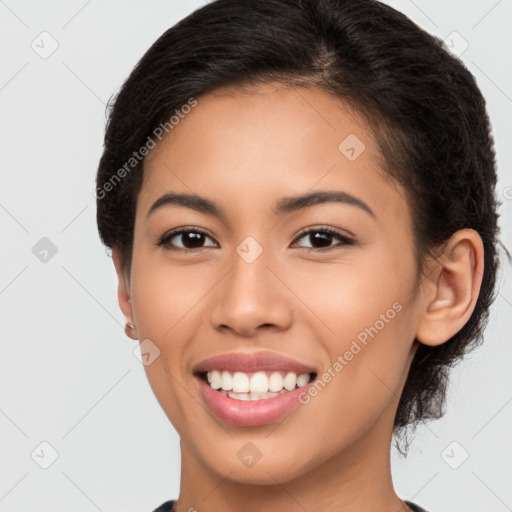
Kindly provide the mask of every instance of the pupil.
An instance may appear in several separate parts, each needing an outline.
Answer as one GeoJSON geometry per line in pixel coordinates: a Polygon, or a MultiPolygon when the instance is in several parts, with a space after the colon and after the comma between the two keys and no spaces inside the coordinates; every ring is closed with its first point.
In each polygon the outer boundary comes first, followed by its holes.
{"type": "Polygon", "coordinates": [[[329,233],[317,232],[315,233],[310,235],[310,242],[311,240],[313,247],[314,245],[313,240],[317,242],[317,244],[320,243],[320,247],[327,247],[331,244],[332,240],[332,235],[329,233]]]}
{"type": "Polygon", "coordinates": [[[182,238],[183,244],[186,248],[192,248],[201,247],[202,243],[204,243],[203,239],[205,235],[201,233],[193,232],[189,232],[186,234],[182,234],[182,238]]]}

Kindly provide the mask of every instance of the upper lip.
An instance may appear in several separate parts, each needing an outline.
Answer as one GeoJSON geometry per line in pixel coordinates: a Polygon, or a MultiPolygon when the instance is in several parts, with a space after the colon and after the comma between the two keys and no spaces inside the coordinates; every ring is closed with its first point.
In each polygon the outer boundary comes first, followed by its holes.
{"type": "Polygon", "coordinates": [[[316,373],[315,368],[309,366],[287,357],[271,352],[249,353],[235,353],[225,354],[209,358],[200,362],[193,367],[193,373],[207,372],[213,370],[224,370],[233,372],[237,371],[244,372],[252,372],[269,370],[294,372],[298,375],[306,373],[316,373]]]}

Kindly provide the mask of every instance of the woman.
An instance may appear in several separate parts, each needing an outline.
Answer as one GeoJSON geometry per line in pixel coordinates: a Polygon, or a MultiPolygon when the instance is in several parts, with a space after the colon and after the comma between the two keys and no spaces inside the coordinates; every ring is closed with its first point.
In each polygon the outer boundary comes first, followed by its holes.
{"type": "Polygon", "coordinates": [[[110,248],[119,281],[118,301],[127,320],[126,335],[139,340],[145,368],[152,390],[181,439],[181,484],[179,497],[162,504],[157,511],[300,511],[423,511],[423,507],[399,497],[393,488],[389,460],[393,433],[407,448],[408,434],[421,420],[442,417],[449,368],[481,340],[493,294],[498,263],[495,159],[485,103],[470,73],[442,44],[394,9],[373,0],[217,0],[198,10],[164,33],[141,59],[121,89],[111,109],[97,179],[97,221],[102,242],[110,248]]]}

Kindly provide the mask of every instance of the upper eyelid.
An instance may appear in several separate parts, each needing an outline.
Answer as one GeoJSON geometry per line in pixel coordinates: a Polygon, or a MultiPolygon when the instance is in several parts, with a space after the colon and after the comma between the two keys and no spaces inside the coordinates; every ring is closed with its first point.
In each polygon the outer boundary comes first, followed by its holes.
{"type": "Polygon", "coordinates": [[[356,238],[347,232],[343,232],[342,230],[328,226],[319,225],[321,226],[315,226],[304,228],[296,235],[295,239],[309,233],[314,232],[319,232],[323,231],[331,233],[331,234],[339,236],[343,238],[356,238]]]}
{"type": "Polygon", "coordinates": [[[213,239],[215,238],[206,230],[205,229],[194,226],[186,226],[182,227],[174,228],[163,234],[161,238],[175,235],[180,234],[184,232],[198,232],[206,235],[213,239]]]}

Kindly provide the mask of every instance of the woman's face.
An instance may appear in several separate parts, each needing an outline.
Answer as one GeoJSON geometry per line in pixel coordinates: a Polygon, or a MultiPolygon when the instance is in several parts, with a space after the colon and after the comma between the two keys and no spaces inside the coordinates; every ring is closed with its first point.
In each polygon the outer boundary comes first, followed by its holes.
{"type": "Polygon", "coordinates": [[[147,359],[145,369],[156,397],[182,439],[183,454],[192,466],[207,468],[240,482],[267,483],[284,482],[300,476],[324,463],[335,464],[389,450],[392,425],[399,398],[416,347],[413,342],[418,321],[418,295],[410,213],[403,192],[380,175],[381,157],[369,129],[340,102],[318,89],[261,86],[250,95],[227,88],[197,99],[198,103],[148,156],[137,206],[130,288],[133,319],[147,359]],[[219,371],[211,375],[214,387],[229,387],[232,376],[242,391],[248,380],[252,390],[285,387],[283,392],[269,399],[258,395],[231,395],[211,388],[195,370],[219,371]],[[165,194],[195,195],[216,207],[201,210],[195,201],[157,201],[165,194]],[[293,368],[297,374],[316,372],[316,379],[295,390],[293,368]],[[290,199],[319,193],[312,200],[294,201],[290,199]],[[204,361],[217,356],[232,356],[209,363],[204,361]],[[242,359],[236,355],[261,356],[269,357],[242,359]]]}

